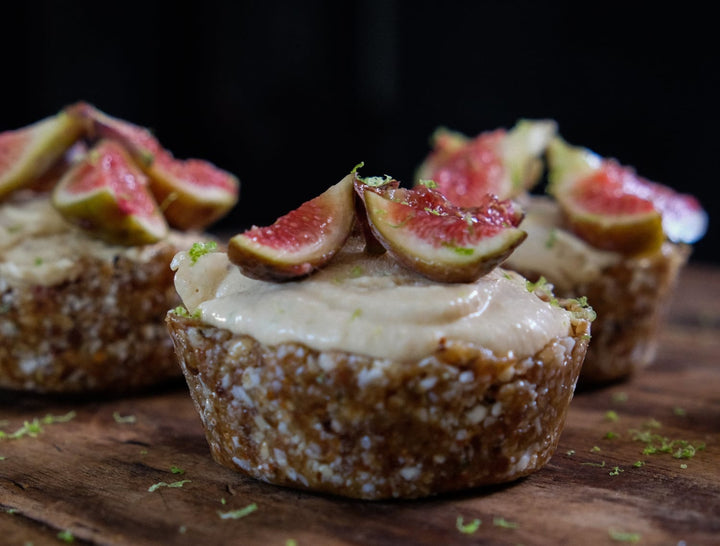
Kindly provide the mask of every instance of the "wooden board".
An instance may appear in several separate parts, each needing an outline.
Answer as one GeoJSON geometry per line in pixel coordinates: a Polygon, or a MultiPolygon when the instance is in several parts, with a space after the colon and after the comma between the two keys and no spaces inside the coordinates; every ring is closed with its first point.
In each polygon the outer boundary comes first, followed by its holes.
{"type": "Polygon", "coordinates": [[[638,540],[640,544],[718,544],[720,533],[720,270],[696,265],[685,270],[655,364],[629,381],[595,390],[576,393],[557,453],[543,470],[513,484],[418,501],[374,502],[352,501],[279,488],[251,480],[212,462],[199,420],[183,383],[128,399],[58,399],[0,391],[0,430],[11,432],[48,415],[69,419],[44,425],[38,435],[0,441],[0,544],[58,544],[57,532],[68,530],[76,543],[119,545],[187,544],[339,545],[456,544],[616,544],[638,540]],[[692,458],[675,458],[672,453],[642,454],[647,444],[633,439],[633,429],[646,430],[672,440],[682,439],[702,448],[692,458]],[[224,519],[219,515],[254,504],[257,510],[240,519],[224,519]],[[465,524],[477,519],[482,522],[474,533],[462,533],[456,525],[460,516],[465,524]],[[181,487],[148,488],[162,481],[169,484],[188,479],[181,487]]]}

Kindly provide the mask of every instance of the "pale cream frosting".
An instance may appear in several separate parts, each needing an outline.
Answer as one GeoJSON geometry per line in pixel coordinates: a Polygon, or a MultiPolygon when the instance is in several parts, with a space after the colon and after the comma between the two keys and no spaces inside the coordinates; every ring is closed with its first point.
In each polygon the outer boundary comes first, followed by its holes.
{"type": "MultiPolygon", "coordinates": [[[[6,203],[0,206],[0,280],[8,285],[31,284],[51,286],[76,279],[82,272],[82,258],[88,256],[110,262],[119,255],[140,263],[152,260],[157,254],[155,245],[147,245],[128,247],[113,245],[89,236],[78,228],[65,221],[46,197],[6,203]]],[[[173,233],[170,238],[178,248],[187,248],[199,237],[173,233]]]]}
{"type": "Polygon", "coordinates": [[[240,334],[247,334],[268,345],[286,342],[299,342],[321,351],[340,350],[374,357],[401,360],[419,359],[433,353],[443,341],[459,340],[487,348],[500,355],[531,356],[553,339],[569,335],[572,315],[561,307],[547,303],[528,290],[525,279],[519,275],[497,268],[474,283],[437,283],[415,274],[397,263],[389,255],[373,256],[365,253],[357,240],[346,245],[327,267],[300,281],[278,283],[249,279],[220,252],[208,253],[193,261],[187,252],[178,253],[171,266],[175,272],[176,289],[190,313],[199,313],[204,322],[240,334]]]}
{"type": "Polygon", "coordinates": [[[520,202],[526,215],[519,227],[528,233],[527,239],[509,256],[505,263],[508,268],[528,273],[533,272],[544,275],[555,287],[569,290],[575,286],[589,282],[601,275],[604,269],[617,263],[621,258],[620,254],[596,249],[562,227],[561,212],[556,202],[546,196],[526,196],[520,202]]]}

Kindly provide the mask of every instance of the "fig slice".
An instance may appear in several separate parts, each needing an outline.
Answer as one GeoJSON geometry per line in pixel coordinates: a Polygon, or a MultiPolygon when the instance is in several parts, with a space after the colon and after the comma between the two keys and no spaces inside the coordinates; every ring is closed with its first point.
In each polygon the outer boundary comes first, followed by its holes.
{"type": "Polygon", "coordinates": [[[471,207],[483,202],[488,192],[504,199],[513,198],[532,187],[539,181],[543,170],[542,155],[557,130],[557,124],[551,120],[534,120],[520,119],[511,130],[500,129],[484,132],[472,138],[443,127],[436,129],[431,138],[432,151],[421,164],[416,173],[416,183],[423,180],[432,180],[446,197],[457,206],[471,207]]]}
{"type": "Polygon", "coordinates": [[[229,172],[221,169],[208,161],[199,159],[176,159],[168,151],[160,150],[151,165],[144,169],[150,179],[150,188],[170,225],[182,230],[202,230],[218,220],[232,209],[238,201],[240,184],[238,178],[229,172]]]}
{"type": "Polygon", "coordinates": [[[677,192],[665,185],[650,181],[637,175],[634,169],[622,165],[614,159],[604,158],[586,148],[571,145],[556,136],[548,147],[548,193],[555,197],[562,210],[569,229],[590,244],[598,248],[630,255],[652,252],[658,249],[666,238],[677,243],[693,243],[703,236],[707,227],[707,215],[695,197],[677,192]]]}
{"type": "Polygon", "coordinates": [[[0,133],[0,200],[11,192],[32,185],[54,167],[62,158],[65,153],[83,134],[83,125],[78,119],[63,112],[54,115],[43,119],[25,127],[0,133]]]}
{"type": "Polygon", "coordinates": [[[54,188],[52,196],[52,204],[66,220],[98,238],[110,243],[128,246],[155,243],[168,234],[168,226],[157,204],[149,190],[147,178],[119,143],[111,140],[102,140],[89,150],[86,156],[71,167],[54,188]]]}
{"type": "Polygon", "coordinates": [[[237,177],[207,161],[199,159],[177,159],[159,141],[149,129],[109,115],[87,103],[81,101],[68,108],[69,113],[85,120],[88,125],[88,134],[93,138],[104,138],[116,140],[127,149],[149,178],[151,190],[170,225],[181,230],[202,230],[222,217],[237,203],[239,195],[239,181],[237,177]]]}
{"type": "Polygon", "coordinates": [[[526,232],[518,228],[525,214],[510,200],[501,200],[490,194],[486,194],[484,199],[477,207],[467,208],[457,207],[436,190],[427,186],[418,186],[412,189],[390,188],[386,191],[365,191],[363,195],[370,225],[376,237],[401,264],[436,282],[473,282],[503,262],[526,237],[526,232]]]}
{"type": "Polygon", "coordinates": [[[272,225],[264,227],[255,226],[232,237],[228,244],[228,259],[239,267],[246,276],[262,280],[285,281],[303,277],[324,266],[344,244],[353,229],[355,217],[353,183],[355,175],[351,173],[316,197],[304,203],[294,210],[277,219],[272,225]]]}
{"type": "Polygon", "coordinates": [[[351,172],[355,175],[354,183],[355,195],[355,211],[359,226],[365,242],[365,252],[369,254],[378,255],[385,253],[386,249],[382,244],[375,236],[369,223],[368,217],[363,197],[365,191],[384,192],[390,189],[396,189],[400,186],[398,181],[389,176],[383,177],[363,177],[359,176],[358,169],[365,164],[361,163],[351,172]]]}
{"type": "Polygon", "coordinates": [[[66,107],[64,111],[68,114],[81,120],[84,124],[87,137],[92,141],[103,139],[110,139],[119,142],[141,167],[149,167],[153,162],[156,155],[162,148],[160,143],[150,130],[122,119],[108,115],[91,104],[81,101],[66,107]]]}

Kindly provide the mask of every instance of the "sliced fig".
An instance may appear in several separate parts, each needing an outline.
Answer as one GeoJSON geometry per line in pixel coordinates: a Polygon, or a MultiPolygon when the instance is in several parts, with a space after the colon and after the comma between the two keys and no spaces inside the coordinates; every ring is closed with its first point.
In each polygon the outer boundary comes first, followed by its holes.
{"type": "Polygon", "coordinates": [[[354,223],[353,182],[356,175],[350,174],[320,195],[304,203],[300,207],[277,219],[272,225],[265,227],[254,227],[231,238],[228,245],[228,257],[246,276],[263,280],[284,281],[306,276],[327,263],[343,245],[351,233],[354,223]]]}
{"type": "Polygon", "coordinates": [[[437,188],[457,206],[466,207],[478,206],[489,192],[504,199],[512,198],[535,185],[541,177],[543,164],[540,157],[558,128],[553,120],[521,120],[510,130],[499,129],[482,133],[472,139],[458,132],[442,128],[437,129],[431,139],[433,149],[418,169],[415,181],[432,180],[437,184],[437,188]]]}
{"type": "Polygon", "coordinates": [[[647,180],[637,175],[634,169],[622,165],[614,159],[604,158],[584,147],[573,146],[556,136],[548,147],[549,181],[547,190],[558,201],[570,230],[597,248],[619,252],[628,255],[655,251],[667,237],[673,242],[688,243],[695,242],[703,236],[707,227],[707,215],[697,200],[693,196],[679,193],[664,185],[647,180]]]}
{"type": "Polygon", "coordinates": [[[161,207],[170,225],[183,230],[202,230],[226,214],[238,201],[240,184],[237,177],[207,161],[198,159],[176,159],[169,152],[161,150],[156,155],[152,164],[145,169],[150,179],[150,189],[161,207]]]}
{"type": "Polygon", "coordinates": [[[0,200],[13,191],[33,185],[57,163],[68,149],[82,136],[83,125],[78,119],[63,112],[53,115],[25,127],[0,133],[0,200]]]}
{"type": "Polygon", "coordinates": [[[202,230],[223,216],[237,203],[239,192],[239,182],[237,177],[205,160],[193,159],[182,160],[174,157],[147,128],[110,116],[87,103],[80,101],[67,109],[71,114],[85,120],[88,125],[88,132],[91,137],[112,139],[121,143],[130,153],[150,179],[150,188],[170,225],[183,230],[202,230]]]}
{"type": "Polygon", "coordinates": [[[370,225],[376,237],[397,260],[409,268],[437,282],[472,282],[502,263],[527,236],[526,232],[518,228],[524,214],[511,200],[500,200],[489,193],[477,207],[469,208],[457,207],[436,190],[425,185],[411,189],[397,188],[383,192],[365,191],[364,197],[370,225]]]}
{"type": "Polygon", "coordinates": [[[355,176],[354,182],[355,196],[355,210],[358,221],[365,243],[365,252],[376,255],[382,254],[386,252],[385,248],[375,236],[369,223],[364,201],[363,196],[365,191],[383,192],[389,188],[394,189],[399,188],[399,182],[391,177],[360,177],[357,171],[362,165],[361,163],[352,171],[355,176]]]}
{"type": "Polygon", "coordinates": [[[76,164],[60,179],[52,194],[52,203],[64,218],[94,236],[110,243],[129,246],[153,243],[165,237],[168,231],[168,226],[157,204],[149,190],[147,177],[132,160],[120,144],[111,140],[101,140],[76,164]]]}
{"type": "Polygon", "coordinates": [[[80,120],[84,123],[87,135],[90,140],[109,139],[119,142],[131,155],[136,162],[143,168],[148,167],[154,162],[156,154],[163,148],[160,143],[149,129],[109,115],[86,102],[79,102],[65,108],[66,113],[80,120]]]}

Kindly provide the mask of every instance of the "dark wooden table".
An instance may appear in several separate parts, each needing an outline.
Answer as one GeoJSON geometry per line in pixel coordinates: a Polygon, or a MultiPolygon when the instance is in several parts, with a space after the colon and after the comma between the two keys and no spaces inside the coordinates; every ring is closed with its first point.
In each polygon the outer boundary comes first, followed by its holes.
{"type": "Polygon", "coordinates": [[[183,383],[133,398],[69,400],[0,392],[0,429],[7,434],[26,431],[21,437],[0,439],[0,545],[57,544],[70,534],[76,544],[138,545],[155,544],[371,545],[506,544],[580,544],[707,545],[720,543],[720,269],[695,264],[684,271],[655,364],[628,381],[575,395],[558,450],[545,469],[511,485],[412,502],[360,502],[292,491],[253,481],[213,463],[197,416],[183,383]],[[475,531],[458,529],[458,517],[466,524],[481,520],[475,531]],[[255,510],[235,520],[229,516],[249,506],[255,510]]]}

